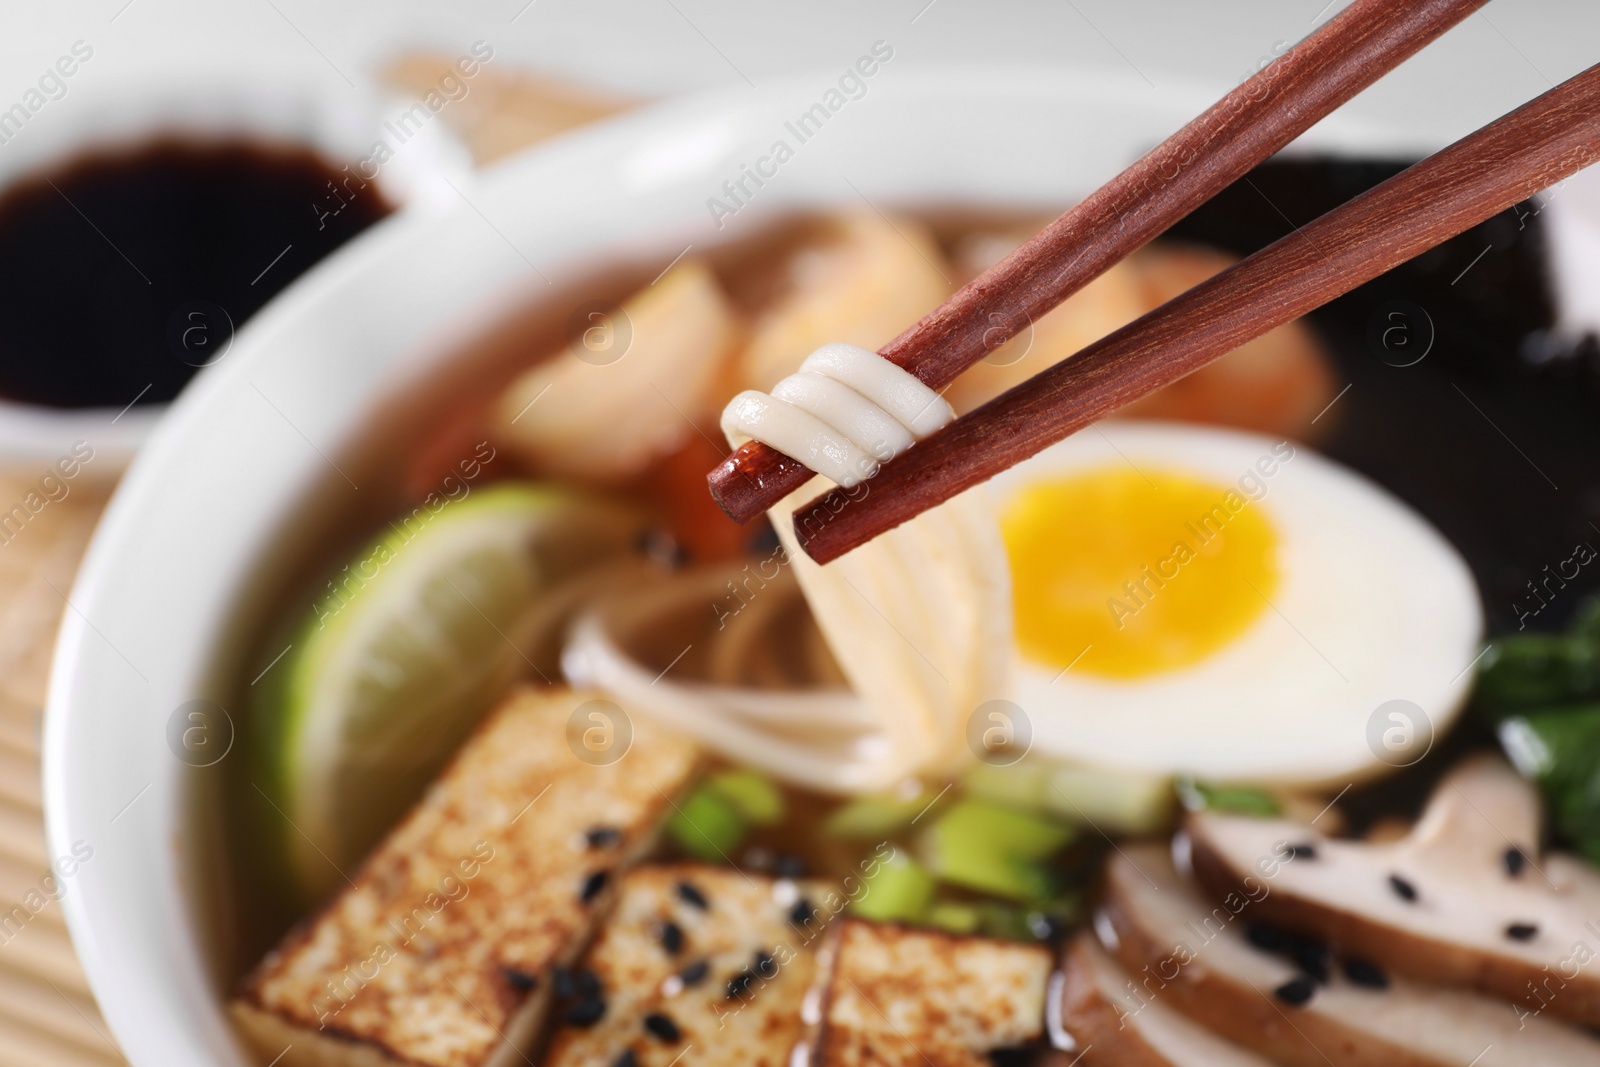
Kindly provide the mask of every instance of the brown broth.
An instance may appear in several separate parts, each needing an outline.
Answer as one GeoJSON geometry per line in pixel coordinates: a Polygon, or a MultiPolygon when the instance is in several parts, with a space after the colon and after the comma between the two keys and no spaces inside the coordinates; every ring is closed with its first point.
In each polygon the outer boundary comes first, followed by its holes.
{"type": "MultiPolygon", "coordinates": [[[[1578,362],[1532,364],[1522,356],[1553,320],[1543,270],[1540,221],[1512,211],[1369,283],[1309,317],[1351,393],[1340,401],[1322,450],[1407,499],[1464,553],[1488,599],[1493,629],[1506,628],[1506,604],[1518,585],[1507,577],[1546,561],[1590,518],[1600,523],[1600,436],[1595,432],[1600,373],[1578,362]],[[1439,334],[1434,352],[1415,368],[1392,367],[1372,345],[1369,327],[1376,313],[1399,298],[1427,309],[1439,334]],[[1549,494],[1518,456],[1458,394],[1458,382],[1495,418],[1515,421],[1519,439],[1561,438],[1569,450],[1539,450],[1564,491],[1549,494]],[[1486,243],[1498,250],[1461,276],[1486,243]]],[[[467,347],[479,355],[455,366],[461,395],[447,410],[417,389],[404,441],[383,456],[369,456],[367,470],[374,479],[400,455],[451,456],[485,430],[479,413],[520,364],[559,348],[567,310],[598,293],[619,299],[652,276],[659,265],[636,263],[583,283],[562,299],[502,321],[467,347]],[[460,373],[467,364],[494,364],[496,372],[460,373]]],[[[1173,229],[1172,237],[1249,253],[1397,171],[1398,163],[1270,162],[1173,229]]],[[[797,858],[811,876],[847,876],[873,844],[833,840],[819,830],[837,799],[786,787],[788,816],[780,825],[756,830],[731,859],[750,869],[766,869],[781,853],[797,858]]],[[[294,917],[280,902],[257,899],[278,861],[234,834],[238,969],[252,962],[294,917]]],[[[1345,795],[1340,803],[1358,827],[1385,812],[1408,811],[1453,755],[1493,742],[1468,716],[1420,768],[1345,795]]],[[[801,220],[745,244],[712,253],[712,265],[740,307],[755,308],[782,284],[774,265],[808,229],[801,220]]],[[[342,538],[304,544],[295,568],[304,580],[279,583],[278,606],[294,616],[305,607],[313,579],[388,517],[372,511],[350,520],[342,538]]],[[[1016,224],[1017,218],[954,209],[931,213],[934,229],[948,247],[970,232],[1016,224]]],[[[1064,884],[1088,885],[1108,843],[1089,834],[1060,859],[1064,884]]],[[[437,481],[436,462],[420,460],[389,472],[385,506],[437,481]]],[[[719,559],[742,543],[753,560],[773,549],[756,531],[720,538],[717,552],[687,554],[698,562],[719,559]]],[[[285,644],[275,633],[253,640],[245,681],[262,669],[285,644]]],[[[243,811],[262,805],[236,771],[233,823],[249,825],[243,811]]],[[[690,464],[691,476],[669,480],[673,493],[698,487],[702,467],[690,464]]],[[[682,652],[677,634],[657,655],[662,667],[682,652]]],[[[628,488],[642,497],[656,469],[628,488]]],[[[509,452],[499,476],[521,474],[509,452]]],[[[679,669],[693,675],[696,652],[679,669]]],[[[660,856],[679,855],[665,842],[660,856]]]]}

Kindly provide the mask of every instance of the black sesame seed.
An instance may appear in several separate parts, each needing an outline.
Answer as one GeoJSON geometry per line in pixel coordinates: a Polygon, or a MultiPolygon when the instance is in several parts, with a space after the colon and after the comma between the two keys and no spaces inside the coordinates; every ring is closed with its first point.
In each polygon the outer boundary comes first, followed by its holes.
{"type": "Polygon", "coordinates": [[[988,1060],[992,1067],[1032,1067],[1042,1058],[1037,1048],[1030,1046],[1018,1046],[990,1050],[988,1060]]]}
{"type": "Polygon", "coordinates": [[[607,1006],[605,1000],[598,996],[590,996],[578,1001],[569,1007],[566,1013],[566,1020],[569,1024],[581,1027],[591,1027],[603,1019],[607,1006]]]}
{"type": "Polygon", "coordinates": [[[1527,862],[1526,855],[1520,848],[1513,846],[1506,850],[1502,858],[1502,864],[1508,876],[1516,877],[1521,874],[1527,862]]]}
{"type": "Polygon", "coordinates": [[[754,973],[765,979],[770,980],[777,975],[777,965],[773,956],[763,950],[757,950],[753,957],[753,969],[754,973]]]}
{"type": "Polygon", "coordinates": [[[638,1058],[632,1048],[626,1048],[611,1062],[611,1067],[638,1067],[638,1058]]]}
{"type": "Polygon", "coordinates": [[[603,826],[597,826],[588,830],[585,835],[588,846],[592,848],[612,848],[621,842],[622,836],[621,831],[613,827],[603,826]]]}
{"type": "Polygon", "coordinates": [[[565,999],[578,996],[589,997],[599,996],[601,992],[601,984],[597,975],[592,971],[585,969],[574,970],[565,968],[555,968],[553,975],[553,991],[557,997],[565,999]]]}
{"type": "Polygon", "coordinates": [[[1305,978],[1295,978],[1277,987],[1274,992],[1279,999],[1293,1006],[1301,1006],[1309,1002],[1313,997],[1315,989],[1311,981],[1305,978]]]}
{"type": "Polygon", "coordinates": [[[567,968],[558,967],[554,969],[552,978],[553,990],[556,996],[563,999],[573,997],[576,993],[578,988],[574,972],[567,968]]]}
{"type": "Polygon", "coordinates": [[[666,1014],[658,1012],[652,1012],[645,1016],[643,1022],[644,1028],[654,1036],[665,1042],[674,1043],[680,1040],[681,1032],[677,1024],[666,1014]]]}
{"type": "Polygon", "coordinates": [[[701,959],[690,963],[678,972],[678,976],[686,988],[696,986],[703,982],[710,973],[710,965],[707,960],[701,959]]]}
{"type": "Polygon", "coordinates": [[[1300,843],[1289,846],[1289,854],[1292,859],[1315,859],[1317,855],[1315,845],[1308,843],[1300,843]]]}
{"type": "Polygon", "coordinates": [[[803,859],[792,854],[779,853],[773,858],[772,869],[774,875],[780,878],[793,879],[804,878],[807,873],[807,867],[803,859]]]}
{"type": "Polygon", "coordinates": [[[1387,976],[1383,971],[1369,961],[1357,958],[1344,960],[1343,969],[1346,977],[1352,984],[1373,989],[1383,989],[1388,987],[1389,983],[1387,976]]]}
{"type": "Polygon", "coordinates": [[[669,919],[661,925],[659,932],[661,945],[669,955],[675,955],[682,951],[685,943],[685,937],[683,929],[669,919]]]}
{"type": "Polygon", "coordinates": [[[789,912],[789,922],[798,926],[804,926],[815,916],[816,910],[811,901],[802,895],[795,903],[789,912]]]}
{"type": "Polygon", "coordinates": [[[756,977],[747,969],[740,972],[728,980],[726,984],[726,999],[738,999],[752,987],[756,977]]]}
{"type": "Polygon", "coordinates": [[[1536,937],[1539,931],[1538,925],[1533,923],[1511,923],[1505,929],[1505,935],[1512,940],[1527,942],[1536,937]]]}
{"type": "Polygon", "coordinates": [[[591,903],[604,889],[608,881],[609,873],[606,869],[600,869],[589,874],[584,881],[580,890],[580,901],[586,904],[591,903]]]}
{"type": "Polygon", "coordinates": [[[507,984],[519,992],[526,992],[536,988],[538,981],[537,975],[526,973],[515,968],[507,967],[502,972],[507,984]]]}
{"type": "Polygon", "coordinates": [[[1329,963],[1330,952],[1327,946],[1309,938],[1295,937],[1288,943],[1287,954],[1309,977],[1320,983],[1326,983],[1330,975],[1329,963]]]}
{"type": "Polygon", "coordinates": [[[675,888],[679,898],[686,903],[703,911],[709,910],[709,902],[702,892],[689,881],[680,881],[675,888]]]}
{"type": "Polygon", "coordinates": [[[1285,941],[1284,934],[1276,927],[1260,922],[1252,922],[1246,925],[1246,938],[1256,948],[1266,952],[1278,952],[1283,948],[1285,941]]]}
{"type": "Polygon", "coordinates": [[[1397,895],[1407,902],[1415,902],[1418,898],[1418,892],[1414,885],[1399,875],[1390,875],[1389,880],[1390,886],[1397,895]]]}

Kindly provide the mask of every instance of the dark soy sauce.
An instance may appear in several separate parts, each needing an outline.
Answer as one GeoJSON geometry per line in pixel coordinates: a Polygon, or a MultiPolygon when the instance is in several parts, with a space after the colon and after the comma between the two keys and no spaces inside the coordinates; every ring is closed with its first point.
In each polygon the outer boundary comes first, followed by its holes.
{"type": "Polygon", "coordinates": [[[191,143],[163,141],[124,151],[95,154],[51,172],[19,180],[0,195],[0,398],[59,407],[115,406],[170,400],[197,370],[223,355],[233,330],[299,274],[391,210],[374,184],[304,148],[271,148],[247,142],[191,143]]]}

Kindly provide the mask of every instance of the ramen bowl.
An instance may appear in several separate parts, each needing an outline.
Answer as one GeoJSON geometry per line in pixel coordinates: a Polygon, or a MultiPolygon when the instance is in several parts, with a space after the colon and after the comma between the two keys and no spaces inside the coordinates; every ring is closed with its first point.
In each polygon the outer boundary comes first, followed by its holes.
{"type": "MultiPolygon", "coordinates": [[[[63,901],[75,944],[109,1024],[134,1065],[247,1063],[224,1011],[228,983],[238,970],[217,797],[273,597],[333,544],[347,544],[401,498],[420,425],[437,424],[505,379],[527,354],[498,325],[581,295],[591,279],[663,265],[688,250],[710,251],[800,212],[841,206],[876,211],[957,207],[1015,214],[1055,209],[1095,188],[1210,103],[1207,91],[1160,90],[1116,71],[900,70],[891,62],[799,143],[789,127],[835,87],[837,72],[797,78],[772,88],[674,101],[575,133],[496,167],[449,215],[387,219],[314,268],[240,330],[228,359],[203,372],[150,437],[117,492],[88,551],[58,643],[45,731],[45,788],[50,856],[75,858],[63,901]],[[204,730],[203,759],[183,735],[204,730]],[[759,184],[740,180],[755,167],[766,175],[759,184]],[[774,162],[776,141],[794,149],[774,162]]],[[[1301,139],[1303,150],[1413,156],[1430,147],[1335,118],[1301,139]]]]}

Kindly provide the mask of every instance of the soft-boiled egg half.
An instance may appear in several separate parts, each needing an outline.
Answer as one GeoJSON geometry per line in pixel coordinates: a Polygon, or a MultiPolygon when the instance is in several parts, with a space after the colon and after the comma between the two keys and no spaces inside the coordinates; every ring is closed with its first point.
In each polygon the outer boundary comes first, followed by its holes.
{"type": "Polygon", "coordinates": [[[1197,425],[1111,421],[1090,427],[1005,473],[990,485],[1011,569],[1014,625],[1014,700],[1031,722],[1034,750],[1051,757],[1135,770],[1191,774],[1216,781],[1344,784],[1370,771],[1414,762],[1457,715],[1468,691],[1483,626],[1474,579],[1456,551],[1418,515],[1385,490],[1297,443],[1197,425]]]}

